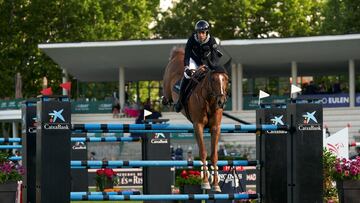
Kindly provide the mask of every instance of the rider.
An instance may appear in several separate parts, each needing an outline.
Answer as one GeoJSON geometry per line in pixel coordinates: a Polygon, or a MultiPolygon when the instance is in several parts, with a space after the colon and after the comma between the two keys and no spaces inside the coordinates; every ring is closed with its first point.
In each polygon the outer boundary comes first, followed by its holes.
{"type": "Polygon", "coordinates": [[[180,112],[183,105],[185,101],[185,90],[189,82],[191,77],[195,71],[199,66],[204,65],[210,68],[216,66],[220,58],[223,54],[220,52],[219,47],[214,37],[209,34],[210,25],[207,21],[203,20],[199,20],[195,25],[195,32],[190,36],[188,40],[185,49],[184,66],[184,76],[182,79],[180,87],[180,92],[179,99],[175,107],[176,112],[180,112]]]}

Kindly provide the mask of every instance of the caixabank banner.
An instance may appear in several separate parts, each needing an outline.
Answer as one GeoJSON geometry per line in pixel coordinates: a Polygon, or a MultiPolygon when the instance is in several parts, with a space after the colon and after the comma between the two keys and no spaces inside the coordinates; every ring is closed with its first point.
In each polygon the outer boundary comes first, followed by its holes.
{"type": "Polygon", "coordinates": [[[289,135],[287,138],[287,163],[288,170],[287,174],[288,188],[288,202],[322,202],[323,186],[323,167],[322,163],[323,145],[323,136],[322,132],[323,124],[323,113],[321,104],[310,104],[289,104],[287,107],[287,121],[291,127],[289,135]]]}
{"type": "MultiPolygon", "coordinates": [[[[258,180],[257,183],[257,193],[262,193],[264,202],[275,203],[287,201],[287,166],[286,161],[287,155],[287,144],[286,140],[289,132],[285,130],[280,130],[270,131],[269,130],[260,133],[256,138],[256,150],[257,160],[259,160],[261,164],[261,170],[257,171],[258,180]]],[[[278,106],[273,105],[269,108],[258,109],[256,112],[256,116],[257,124],[270,124],[279,126],[287,125],[287,110],[282,105],[278,106]]]]}
{"type": "Polygon", "coordinates": [[[68,98],[60,97],[41,97],[37,103],[37,120],[36,153],[36,161],[37,165],[36,176],[36,199],[43,202],[70,202],[71,182],[70,176],[71,144],[71,105],[68,98]],[[54,187],[54,183],[56,183],[56,193],[53,192],[54,187]]]}

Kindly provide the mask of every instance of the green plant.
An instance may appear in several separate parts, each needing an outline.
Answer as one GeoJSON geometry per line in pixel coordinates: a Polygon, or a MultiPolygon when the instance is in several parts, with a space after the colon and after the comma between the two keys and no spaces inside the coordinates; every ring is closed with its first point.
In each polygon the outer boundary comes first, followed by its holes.
{"type": "Polygon", "coordinates": [[[111,187],[114,185],[116,177],[116,172],[115,172],[111,169],[105,168],[107,169],[100,169],[96,171],[96,178],[95,176],[96,183],[96,187],[97,187],[99,191],[104,191],[104,189],[111,187]]]}
{"type": "Polygon", "coordinates": [[[200,185],[202,181],[201,176],[201,175],[200,171],[194,170],[182,170],[180,174],[176,176],[176,180],[175,185],[179,187],[181,186],[188,185],[200,185]]]}
{"type": "Polygon", "coordinates": [[[17,181],[22,180],[22,178],[24,174],[24,170],[22,166],[15,163],[9,160],[9,154],[5,152],[0,152],[0,184],[12,181],[17,181]]]}
{"type": "Polygon", "coordinates": [[[337,199],[337,191],[333,183],[334,181],[332,176],[332,172],[335,165],[336,157],[336,156],[325,148],[324,147],[323,154],[323,164],[324,184],[323,183],[324,190],[324,202],[329,202],[327,201],[337,199]]]}

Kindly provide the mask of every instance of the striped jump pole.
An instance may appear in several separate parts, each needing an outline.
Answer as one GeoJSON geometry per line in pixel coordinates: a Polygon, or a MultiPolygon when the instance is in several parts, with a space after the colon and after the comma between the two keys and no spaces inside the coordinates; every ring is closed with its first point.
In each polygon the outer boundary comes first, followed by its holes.
{"type": "Polygon", "coordinates": [[[360,146],[360,142],[353,142],[349,144],[349,147],[359,147],[360,146]]]}
{"type": "MultiPolygon", "coordinates": [[[[142,139],[139,137],[120,137],[111,136],[107,137],[71,137],[71,142],[134,142],[139,141],[142,139]]],[[[20,142],[23,140],[20,138],[0,138],[0,143],[20,142]]],[[[1,146],[6,146],[4,145],[0,145],[1,146]]],[[[22,148],[20,147],[19,147],[17,148],[22,148]]],[[[19,144],[18,146],[20,146],[19,144]]]]}
{"type": "Polygon", "coordinates": [[[111,136],[113,137],[72,137],[71,140],[73,142],[134,142],[139,141],[142,139],[139,137],[117,137],[111,136]]]}
{"type": "Polygon", "coordinates": [[[140,195],[140,191],[129,191],[131,190],[127,191],[111,192],[71,192],[71,195],[77,196],[78,195],[140,195]]]}
{"type": "Polygon", "coordinates": [[[9,157],[9,160],[12,161],[18,161],[22,160],[22,157],[20,156],[13,156],[9,157]]]}
{"type": "Polygon", "coordinates": [[[22,139],[20,138],[0,138],[0,143],[16,142],[21,142],[22,139]]]}
{"type": "Polygon", "coordinates": [[[22,145],[0,145],[0,150],[3,149],[21,149],[22,147],[22,145]]]}
{"type": "MultiPolygon", "coordinates": [[[[130,133],[166,133],[170,132],[179,133],[194,133],[194,130],[192,124],[72,124],[72,130],[76,132],[107,132],[130,133]]],[[[256,125],[247,125],[225,124],[221,124],[221,132],[226,133],[254,133],[260,131],[269,131],[284,130],[288,130],[288,126],[284,125],[274,125],[270,124],[256,125]]],[[[205,128],[204,130],[205,134],[210,132],[208,128],[205,128]]]]}
{"type": "MultiPolygon", "coordinates": [[[[180,166],[184,167],[189,166],[201,166],[203,165],[201,161],[184,161],[178,160],[180,161],[154,160],[132,160],[126,161],[122,160],[114,161],[79,161],[71,160],[71,168],[84,168],[88,167],[95,168],[104,168],[108,167],[110,168],[133,167],[169,167],[180,166]]],[[[256,166],[259,164],[257,161],[237,160],[219,160],[217,163],[218,166],[256,166]]],[[[209,161],[206,165],[212,165],[209,161]]]]}
{"type": "Polygon", "coordinates": [[[71,194],[71,200],[74,201],[83,201],[81,200],[96,201],[106,200],[115,201],[152,201],[173,200],[235,200],[256,199],[260,198],[258,194],[179,194],[157,195],[75,195],[71,194]]]}

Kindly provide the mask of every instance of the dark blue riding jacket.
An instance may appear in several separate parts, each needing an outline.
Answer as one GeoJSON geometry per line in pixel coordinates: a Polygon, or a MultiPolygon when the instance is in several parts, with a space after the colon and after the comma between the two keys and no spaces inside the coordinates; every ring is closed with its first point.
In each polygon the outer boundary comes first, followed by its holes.
{"type": "Polygon", "coordinates": [[[206,65],[211,68],[218,65],[219,59],[222,55],[222,53],[220,52],[218,44],[216,42],[215,38],[210,35],[208,40],[207,42],[202,44],[197,41],[196,38],[196,33],[193,33],[189,38],[186,45],[185,49],[184,66],[189,66],[190,57],[191,58],[195,61],[198,66],[202,65],[206,65]]]}

